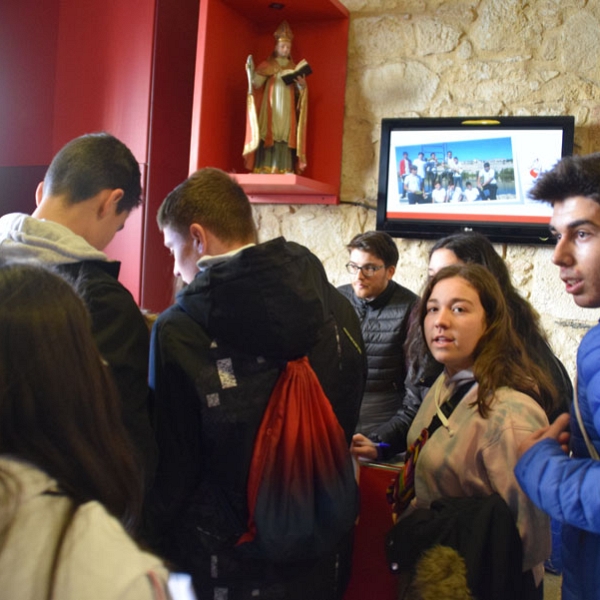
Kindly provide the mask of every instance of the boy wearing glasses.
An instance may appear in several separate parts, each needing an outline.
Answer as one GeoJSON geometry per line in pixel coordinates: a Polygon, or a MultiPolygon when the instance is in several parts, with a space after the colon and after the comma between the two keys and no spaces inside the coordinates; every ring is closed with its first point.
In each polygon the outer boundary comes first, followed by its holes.
{"type": "Polygon", "coordinates": [[[404,383],[406,372],[404,345],[408,329],[411,310],[418,299],[417,295],[393,280],[399,255],[395,241],[385,232],[369,231],[355,236],[347,246],[350,257],[346,267],[351,276],[351,283],[338,288],[351,302],[359,317],[367,354],[368,368],[367,381],[360,412],[359,421],[353,441],[353,454],[361,456],[361,447],[372,451],[373,446],[365,436],[377,438],[378,429],[384,426],[400,407],[404,397],[404,383]]]}

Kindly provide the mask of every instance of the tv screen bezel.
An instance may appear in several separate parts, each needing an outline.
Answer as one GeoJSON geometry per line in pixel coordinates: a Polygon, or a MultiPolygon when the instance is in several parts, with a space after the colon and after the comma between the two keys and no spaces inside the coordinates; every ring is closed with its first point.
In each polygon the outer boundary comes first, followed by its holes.
{"type": "Polygon", "coordinates": [[[549,234],[548,222],[550,218],[515,216],[512,221],[510,216],[496,216],[490,221],[469,219],[468,214],[464,220],[458,215],[447,216],[438,214],[426,215],[421,214],[408,218],[389,217],[388,203],[390,163],[391,157],[390,153],[395,151],[391,144],[392,133],[400,131],[415,132],[427,130],[440,132],[440,142],[443,141],[444,132],[462,130],[468,131],[481,130],[496,132],[501,135],[503,131],[517,130],[521,131],[559,129],[563,131],[561,156],[572,155],[574,139],[574,116],[512,117],[480,117],[405,118],[383,118],[381,124],[381,131],[376,229],[387,233],[394,237],[413,239],[435,239],[461,231],[475,231],[486,235],[491,241],[501,243],[542,244],[554,244],[549,234]]]}

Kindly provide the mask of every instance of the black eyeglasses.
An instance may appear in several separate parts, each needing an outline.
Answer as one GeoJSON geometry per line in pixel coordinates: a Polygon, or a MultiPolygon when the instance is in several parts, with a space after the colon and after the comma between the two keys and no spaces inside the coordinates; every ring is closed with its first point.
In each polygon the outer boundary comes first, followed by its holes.
{"type": "Polygon", "coordinates": [[[376,265],[368,264],[361,266],[356,265],[355,263],[350,262],[345,265],[347,270],[350,274],[355,275],[360,271],[364,276],[368,278],[373,276],[376,272],[384,268],[384,265],[376,265]]]}

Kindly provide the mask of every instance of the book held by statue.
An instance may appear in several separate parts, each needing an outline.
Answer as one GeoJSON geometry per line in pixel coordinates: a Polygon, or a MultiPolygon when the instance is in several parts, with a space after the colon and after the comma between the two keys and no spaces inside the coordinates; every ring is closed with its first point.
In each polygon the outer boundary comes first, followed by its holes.
{"type": "Polygon", "coordinates": [[[300,76],[305,76],[311,74],[312,70],[310,66],[306,60],[302,59],[296,66],[293,70],[289,69],[282,71],[282,79],[286,85],[293,83],[296,78],[300,76]]]}

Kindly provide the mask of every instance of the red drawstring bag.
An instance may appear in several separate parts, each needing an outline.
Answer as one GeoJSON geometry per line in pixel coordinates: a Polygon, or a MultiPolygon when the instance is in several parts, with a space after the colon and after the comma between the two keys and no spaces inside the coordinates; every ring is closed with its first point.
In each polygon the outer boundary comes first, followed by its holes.
{"type": "Polygon", "coordinates": [[[255,440],[247,490],[249,515],[247,532],[240,537],[236,545],[254,544],[261,555],[273,561],[284,562],[316,558],[333,551],[344,535],[352,529],[358,513],[358,490],[352,462],[344,432],[308,360],[306,357],[288,363],[278,380],[272,393],[255,440]]]}

